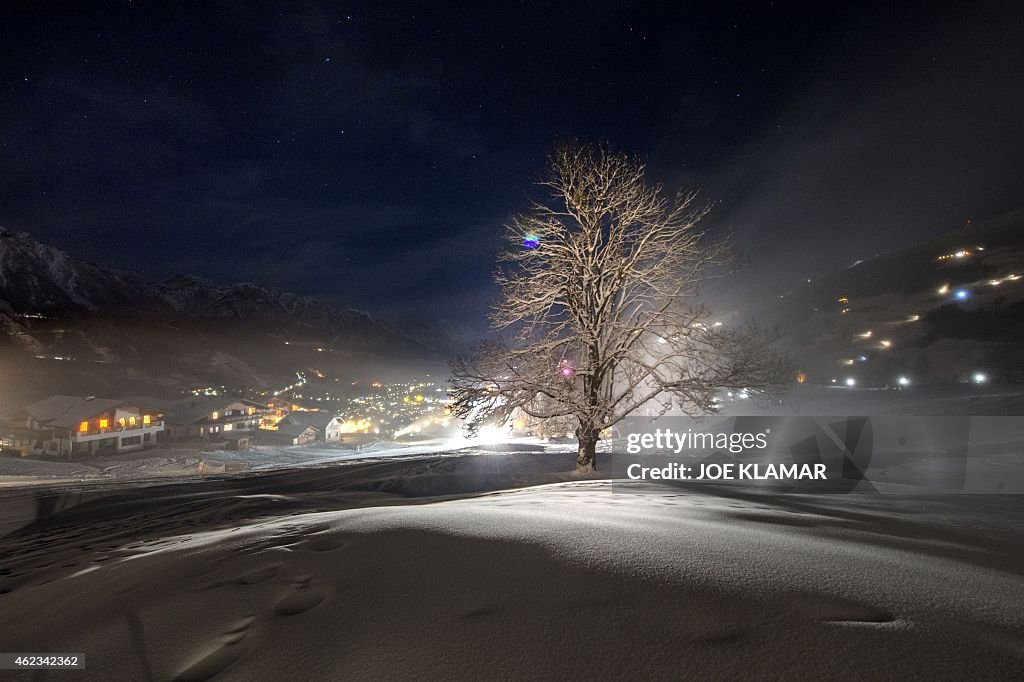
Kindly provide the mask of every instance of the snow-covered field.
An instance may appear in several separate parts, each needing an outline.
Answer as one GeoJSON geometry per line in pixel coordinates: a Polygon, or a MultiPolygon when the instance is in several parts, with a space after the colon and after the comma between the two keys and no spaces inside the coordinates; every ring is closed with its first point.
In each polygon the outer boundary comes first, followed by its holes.
{"type": "Polygon", "coordinates": [[[85,653],[87,670],[59,674],[84,680],[445,679],[1020,679],[1024,674],[1024,509],[1020,496],[773,495],[746,490],[581,479],[571,473],[571,454],[507,452],[502,456],[421,456],[228,477],[196,483],[21,488],[0,490],[0,651],[85,653]]]}
{"type": "Polygon", "coordinates": [[[565,452],[574,448],[573,444],[552,445],[533,438],[521,438],[500,444],[446,438],[407,444],[380,442],[356,450],[350,447],[321,443],[287,447],[260,446],[240,451],[201,451],[194,449],[161,447],[126,453],[86,459],[65,460],[0,457],[0,487],[36,484],[71,483],[95,483],[144,480],[154,478],[173,478],[188,480],[224,474],[287,468],[324,466],[348,462],[385,460],[431,454],[447,456],[515,450],[565,452]]]}

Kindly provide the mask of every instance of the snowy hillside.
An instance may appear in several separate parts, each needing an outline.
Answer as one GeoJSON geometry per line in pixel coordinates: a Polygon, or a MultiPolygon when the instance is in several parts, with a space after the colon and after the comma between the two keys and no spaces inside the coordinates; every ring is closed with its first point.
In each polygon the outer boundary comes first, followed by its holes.
{"type": "Polygon", "coordinates": [[[1016,211],[986,223],[957,230],[912,247],[860,260],[841,270],[797,282],[793,288],[747,299],[731,315],[722,317],[730,324],[749,319],[784,330],[787,348],[811,383],[826,384],[853,379],[858,385],[891,386],[902,376],[916,383],[959,383],[979,373],[994,382],[1024,382],[1024,358],[1018,341],[1024,329],[1024,211],[1016,211]]]}

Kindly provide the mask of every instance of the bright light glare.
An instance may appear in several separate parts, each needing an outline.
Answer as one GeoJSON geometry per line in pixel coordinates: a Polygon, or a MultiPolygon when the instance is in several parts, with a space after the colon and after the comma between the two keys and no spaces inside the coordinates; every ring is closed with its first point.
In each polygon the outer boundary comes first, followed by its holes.
{"type": "Polygon", "coordinates": [[[968,293],[966,289],[961,289],[956,291],[955,296],[958,300],[964,300],[968,298],[968,293]]]}
{"type": "Polygon", "coordinates": [[[852,377],[848,377],[845,381],[846,386],[851,387],[855,386],[856,384],[856,380],[852,377]]]}
{"type": "Polygon", "coordinates": [[[949,290],[949,286],[948,284],[944,284],[938,289],[938,293],[939,295],[943,295],[947,294],[949,290]]]}
{"type": "Polygon", "coordinates": [[[477,444],[493,444],[503,442],[508,440],[508,430],[495,426],[484,426],[479,431],[476,437],[471,441],[477,444]]]}
{"type": "Polygon", "coordinates": [[[972,379],[975,384],[982,384],[987,381],[987,377],[984,373],[978,372],[973,375],[972,379]]]}
{"type": "Polygon", "coordinates": [[[882,347],[887,348],[891,347],[892,343],[888,340],[882,340],[880,343],[882,347]]]}
{"type": "Polygon", "coordinates": [[[910,383],[910,379],[906,376],[900,376],[898,379],[898,384],[901,386],[908,386],[910,383]]]}

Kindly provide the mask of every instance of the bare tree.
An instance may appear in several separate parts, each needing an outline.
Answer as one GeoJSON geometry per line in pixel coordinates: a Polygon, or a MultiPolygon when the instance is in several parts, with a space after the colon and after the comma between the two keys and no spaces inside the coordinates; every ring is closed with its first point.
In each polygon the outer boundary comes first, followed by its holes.
{"type": "Polygon", "coordinates": [[[674,407],[691,416],[715,412],[717,392],[730,388],[762,395],[777,386],[787,364],[770,351],[771,336],[754,329],[741,331],[711,322],[705,309],[694,302],[709,271],[731,259],[727,242],[709,243],[697,226],[709,210],[692,191],[667,199],[659,185],[648,184],[643,163],[601,147],[569,145],[558,148],[549,160],[549,172],[537,183],[549,193],[547,201],[536,201],[506,227],[508,244],[495,275],[501,297],[492,307],[491,324],[499,339],[484,343],[477,354],[453,361],[452,414],[464,418],[471,432],[489,420],[504,423],[519,410],[536,419],[573,418],[578,442],[577,468],[585,472],[596,468],[595,451],[602,432],[645,405],[654,413],[663,414],[674,407]]]}

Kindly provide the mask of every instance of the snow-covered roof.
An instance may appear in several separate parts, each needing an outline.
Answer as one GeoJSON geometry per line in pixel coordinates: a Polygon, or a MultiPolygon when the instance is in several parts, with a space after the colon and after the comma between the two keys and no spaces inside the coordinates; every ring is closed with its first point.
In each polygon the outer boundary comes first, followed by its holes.
{"type": "Polygon", "coordinates": [[[209,417],[212,412],[218,412],[222,413],[235,404],[247,407],[254,407],[260,410],[268,409],[263,404],[243,399],[224,396],[195,396],[172,403],[168,406],[167,422],[178,424],[192,424],[209,417]]]}
{"type": "Polygon", "coordinates": [[[122,399],[86,397],[59,395],[55,395],[24,407],[25,411],[31,418],[40,423],[53,427],[70,428],[76,426],[81,422],[95,417],[123,405],[128,404],[122,399]]]}
{"type": "Polygon", "coordinates": [[[312,426],[321,431],[325,430],[332,420],[337,419],[336,415],[329,412],[317,411],[295,411],[287,415],[282,421],[293,424],[305,426],[312,426]]]}
{"type": "Polygon", "coordinates": [[[282,420],[282,421],[278,423],[277,433],[283,436],[292,437],[298,437],[307,431],[311,431],[315,432],[315,427],[308,425],[301,425],[292,423],[288,423],[282,420]]]}

